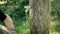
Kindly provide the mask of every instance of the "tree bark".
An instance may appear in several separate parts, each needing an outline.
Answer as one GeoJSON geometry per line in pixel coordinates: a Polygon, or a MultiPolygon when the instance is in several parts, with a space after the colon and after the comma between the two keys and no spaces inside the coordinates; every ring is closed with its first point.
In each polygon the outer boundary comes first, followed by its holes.
{"type": "Polygon", "coordinates": [[[30,13],[30,22],[31,30],[31,34],[49,34],[49,30],[50,18],[49,5],[49,0],[29,0],[29,5],[31,6],[30,13]]]}

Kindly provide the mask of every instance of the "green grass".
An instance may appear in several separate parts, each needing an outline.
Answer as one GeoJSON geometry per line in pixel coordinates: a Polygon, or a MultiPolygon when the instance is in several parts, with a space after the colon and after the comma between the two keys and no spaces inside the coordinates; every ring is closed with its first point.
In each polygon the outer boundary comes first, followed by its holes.
{"type": "Polygon", "coordinates": [[[55,22],[52,21],[50,24],[50,34],[60,34],[60,32],[56,31],[56,27],[55,29],[56,25],[55,22]]]}
{"type": "Polygon", "coordinates": [[[27,22],[25,21],[14,20],[14,24],[16,28],[15,29],[18,34],[30,34],[30,27],[29,22],[25,23],[27,22]]]}

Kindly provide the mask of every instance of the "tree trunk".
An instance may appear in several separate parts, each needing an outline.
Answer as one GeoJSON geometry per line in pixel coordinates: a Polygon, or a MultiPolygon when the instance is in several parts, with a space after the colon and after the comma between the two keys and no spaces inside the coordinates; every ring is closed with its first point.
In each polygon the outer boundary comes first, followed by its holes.
{"type": "Polygon", "coordinates": [[[30,13],[30,22],[31,30],[31,34],[49,34],[49,30],[50,18],[49,5],[49,0],[29,0],[29,5],[31,6],[30,13]]]}

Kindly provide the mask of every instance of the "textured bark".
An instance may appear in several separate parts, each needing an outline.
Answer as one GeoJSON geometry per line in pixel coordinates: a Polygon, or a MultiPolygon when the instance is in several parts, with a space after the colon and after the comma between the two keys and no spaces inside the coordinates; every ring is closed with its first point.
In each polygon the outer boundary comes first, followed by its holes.
{"type": "Polygon", "coordinates": [[[50,18],[49,5],[49,0],[29,0],[29,5],[31,6],[30,13],[30,22],[31,30],[31,34],[49,34],[49,30],[50,18]]]}

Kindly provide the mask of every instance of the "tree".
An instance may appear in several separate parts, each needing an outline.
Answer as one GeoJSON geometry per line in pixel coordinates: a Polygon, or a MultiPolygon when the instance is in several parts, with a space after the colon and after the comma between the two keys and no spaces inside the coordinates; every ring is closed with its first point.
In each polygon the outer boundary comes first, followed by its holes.
{"type": "Polygon", "coordinates": [[[49,30],[50,18],[49,5],[49,0],[29,0],[29,5],[31,6],[30,13],[30,22],[31,30],[31,34],[49,34],[49,30]]]}

